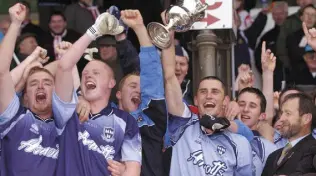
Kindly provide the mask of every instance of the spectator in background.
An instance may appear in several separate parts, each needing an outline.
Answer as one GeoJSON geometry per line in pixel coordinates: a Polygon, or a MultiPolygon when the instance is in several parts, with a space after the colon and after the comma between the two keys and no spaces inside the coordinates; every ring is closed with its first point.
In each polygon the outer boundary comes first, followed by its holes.
{"type": "Polygon", "coordinates": [[[67,29],[67,22],[65,17],[63,13],[56,11],[51,14],[49,20],[49,24],[48,24],[50,34],[46,35],[43,41],[43,48],[45,48],[46,49],[51,60],[49,61],[53,61],[60,58],[54,49],[54,46],[56,46],[63,41],[67,41],[68,42],[73,43],[79,39],[81,35],[77,32],[73,30],[69,29],[67,29]]]}
{"type": "Polygon", "coordinates": [[[296,85],[316,85],[316,55],[314,50],[308,45],[305,48],[305,53],[303,54],[303,58],[304,64],[301,64],[297,71],[293,74],[294,78],[294,81],[296,85]]]}
{"type": "Polygon", "coordinates": [[[291,69],[290,61],[289,61],[287,48],[286,47],[286,40],[287,36],[301,28],[301,11],[304,7],[313,3],[313,0],[296,0],[297,4],[300,6],[300,10],[294,14],[288,17],[282,26],[281,26],[279,35],[277,39],[276,48],[276,56],[282,61],[283,65],[287,70],[286,69],[287,74],[290,68],[291,69]]]}
{"type": "Polygon", "coordinates": [[[37,38],[35,34],[31,33],[25,33],[18,37],[18,38],[16,42],[16,47],[15,51],[17,57],[16,59],[18,60],[13,59],[11,63],[10,70],[11,70],[14,68],[21,62],[26,58],[35,50],[38,45],[37,38]]]}
{"type": "Polygon", "coordinates": [[[242,64],[246,64],[248,65],[254,70],[252,62],[250,53],[256,48],[255,47],[257,39],[263,30],[265,26],[267,20],[267,16],[266,14],[267,12],[264,8],[259,14],[251,26],[247,29],[243,31],[238,29],[240,28],[241,23],[240,18],[239,16],[235,14],[234,17],[235,22],[237,27],[237,42],[235,46],[235,75],[237,75],[238,71],[238,67],[242,64]]]}
{"type": "MultiPolygon", "coordinates": [[[[267,48],[271,50],[272,54],[276,52],[276,41],[280,31],[280,27],[282,26],[288,15],[288,6],[287,2],[281,1],[279,2],[275,2],[272,9],[272,17],[275,23],[275,24],[274,28],[269,31],[265,34],[264,34],[259,43],[255,51],[255,59],[256,66],[259,72],[262,74],[261,57],[261,49],[263,41],[266,41],[267,48]]],[[[283,68],[282,63],[277,57],[276,64],[276,68],[274,72],[274,81],[273,86],[274,84],[274,90],[276,91],[281,89],[281,82],[283,79],[283,68]]]]}
{"type": "Polygon", "coordinates": [[[0,21],[0,33],[1,31],[4,36],[6,34],[11,23],[11,21],[9,17],[6,17],[0,21]]]}
{"type": "Polygon", "coordinates": [[[68,28],[74,30],[79,33],[84,34],[89,27],[94,24],[96,18],[99,16],[100,12],[98,7],[97,6],[93,6],[93,0],[80,0],[76,3],[72,4],[66,7],[65,14],[68,24],[68,28]]]}
{"type": "MultiPolygon", "coordinates": [[[[303,59],[303,56],[306,52],[305,48],[307,44],[307,41],[303,31],[302,27],[293,33],[288,36],[286,42],[286,46],[287,48],[289,61],[292,66],[292,69],[288,79],[286,80],[290,83],[297,84],[301,83],[308,84],[308,82],[313,83],[309,77],[298,77],[298,75],[305,75],[300,73],[307,71],[308,74],[308,69],[306,69],[306,61],[307,60],[303,59]]],[[[308,29],[312,28],[316,23],[316,9],[313,5],[309,5],[304,7],[301,11],[301,16],[300,14],[301,21],[305,23],[308,29]]],[[[313,59],[313,57],[310,58],[313,59]]]]}
{"type": "Polygon", "coordinates": [[[246,10],[244,9],[245,1],[246,0],[234,0],[234,5],[237,10],[239,16],[241,21],[240,26],[237,28],[240,30],[245,30],[251,26],[254,21],[250,15],[250,13],[246,10]]]}
{"type": "Polygon", "coordinates": [[[283,175],[289,175],[293,174],[298,175],[302,175],[308,173],[316,173],[316,171],[313,165],[313,159],[315,155],[316,143],[315,138],[311,135],[312,128],[312,124],[315,120],[315,107],[311,97],[301,93],[296,94],[292,94],[287,96],[281,106],[281,115],[279,120],[282,125],[280,129],[280,132],[283,137],[287,138],[289,142],[287,143],[285,147],[278,150],[269,155],[262,176],[283,175]]]}
{"type": "Polygon", "coordinates": [[[181,86],[183,98],[186,102],[187,104],[191,105],[193,104],[192,89],[192,83],[190,79],[187,79],[185,78],[188,73],[189,65],[189,57],[187,52],[184,48],[179,45],[177,45],[175,46],[176,58],[175,57],[176,62],[175,73],[179,82],[181,86]]]}
{"type": "Polygon", "coordinates": [[[41,40],[44,35],[45,37],[45,32],[38,26],[32,23],[31,18],[31,9],[30,4],[26,1],[21,1],[20,3],[24,5],[26,8],[26,14],[27,12],[25,19],[22,24],[21,27],[21,34],[27,33],[31,33],[36,35],[38,38],[39,45],[43,45],[42,44],[41,40]]]}

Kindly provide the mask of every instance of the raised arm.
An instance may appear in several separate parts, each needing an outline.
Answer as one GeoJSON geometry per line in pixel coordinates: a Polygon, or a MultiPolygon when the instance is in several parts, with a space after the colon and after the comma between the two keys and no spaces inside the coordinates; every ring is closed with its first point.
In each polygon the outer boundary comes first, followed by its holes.
{"type": "MultiPolygon", "coordinates": [[[[123,27],[114,26],[116,18],[108,13],[102,13],[97,19],[94,25],[90,27],[84,35],[72,45],[72,46],[63,56],[58,64],[55,83],[56,84],[55,89],[56,93],[62,101],[69,102],[71,101],[74,87],[73,83],[72,70],[73,68],[80,59],[85,50],[91,42],[100,36],[106,34],[115,35],[123,31],[123,27]]],[[[59,48],[62,49],[64,48],[59,48]]]]}
{"type": "Polygon", "coordinates": [[[10,18],[11,17],[12,22],[0,46],[0,54],[1,58],[0,71],[0,112],[1,115],[9,105],[14,97],[15,93],[14,85],[10,74],[10,66],[12,59],[15,46],[15,43],[18,35],[20,31],[21,24],[24,19],[26,15],[26,8],[23,4],[18,3],[9,9],[10,18]]]}
{"type": "Polygon", "coordinates": [[[32,53],[32,54],[27,57],[24,61],[12,70],[10,72],[13,82],[16,88],[17,85],[24,85],[26,80],[24,78],[24,73],[27,67],[32,63],[36,61],[42,64],[46,63],[49,59],[49,57],[46,57],[47,53],[48,52],[44,49],[38,46],[32,53]]]}
{"type": "Polygon", "coordinates": [[[168,112],[173,115],[180,116],[182,116],[185,107],[182,98],[182,91],[179,83],[175,74],[175,53],[174,38],[173,34],[171,34],[172,42],[171,46],[169,48],[165,49],[162,50],[162,63],[164,76],[165,86],[165,93],[168,112]]]}
{"type": "Polygon", "coordinates": [[[263,74],[262,73],[263,83],[263,89],[262,91],[265,96],[267,102],[266,113],[266,120],[271,126],[274,113],[273,98],[273,75],[276,64],[276,58],[273,53],[271,53],[270,49],[266,50],[266,42],[263,42],[262,45],[262,52],[261,59],[263,74]]]}

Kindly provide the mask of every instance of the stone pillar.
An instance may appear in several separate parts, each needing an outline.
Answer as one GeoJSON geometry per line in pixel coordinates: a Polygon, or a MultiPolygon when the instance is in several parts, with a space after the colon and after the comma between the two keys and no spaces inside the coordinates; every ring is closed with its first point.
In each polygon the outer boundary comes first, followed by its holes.
{"type": "Polygon", "coordinates": [[[231,91],[232,83],[232,54],[231,50],[232,44],[234,40],[234,35],[231,30],[221,29],[223,30],[205,30],[195,31],[192,35],[192,41],[189,48],[192,50],[192,54],[193,62],[192,60],[193,78],[193,91],[196,92],[199,83],[201,79],[207,76],[216,76],[220,78],[225,84],[227,88],[227,92],[229,96],[232,96],[232,89],[231,91]]]}

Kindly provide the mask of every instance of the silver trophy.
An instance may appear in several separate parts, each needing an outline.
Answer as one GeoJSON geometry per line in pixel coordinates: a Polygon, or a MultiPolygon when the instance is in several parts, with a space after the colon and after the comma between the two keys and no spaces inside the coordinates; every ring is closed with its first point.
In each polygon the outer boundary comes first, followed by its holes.
{"type": "Polygon", "coordinates": [[[166,19],[167,27],[161,24],[156,22],[149,23],[147,27],[149,35],[154,45],[162,49],[168,48],[171,44],[171,40],[169,36],[169,30],[174,30],[177,32],[185,32],[190,29],[194,22],[201,20],[204,16],[204,12],[207,8],[208,4],[202,4],[200,0],[179,0],[176,4],[169,7],[166,11],[166,19]]]}

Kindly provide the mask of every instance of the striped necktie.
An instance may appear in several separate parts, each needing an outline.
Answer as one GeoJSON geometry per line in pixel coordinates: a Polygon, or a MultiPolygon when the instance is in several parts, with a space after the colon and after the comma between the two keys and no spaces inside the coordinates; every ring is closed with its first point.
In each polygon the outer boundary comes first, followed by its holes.
{"type": "Polygon", "coordinates": [[[280,157],[277,163],[279,165],[287,154],[292,147],[291,143],[288,143],[283,149],[280,157]]]}

